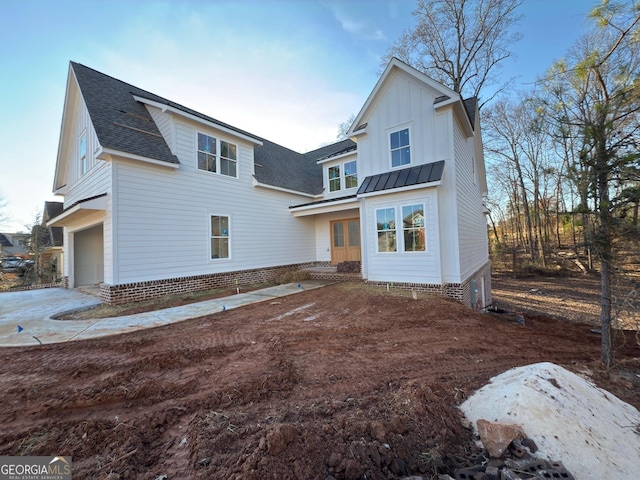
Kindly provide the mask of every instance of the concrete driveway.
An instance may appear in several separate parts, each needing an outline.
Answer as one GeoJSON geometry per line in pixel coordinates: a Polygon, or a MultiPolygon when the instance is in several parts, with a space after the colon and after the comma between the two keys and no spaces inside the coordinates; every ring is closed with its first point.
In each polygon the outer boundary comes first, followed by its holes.
{"type": "Polygon", "coordinates": [[[89,307],[100,303],[99,299],[92,295],[75,290],[55,288],[5,293],[0,293],[0,346],[24,346],[56,343],[117,334],[159,326],[215,313],[249,304],[277,298],[324,286],[329,283],[311,280],[298,283],[280,285],[250,292],[176,307],[120,317],[85,320],[54,320],[52,317],[66,311],[89,307]]]}

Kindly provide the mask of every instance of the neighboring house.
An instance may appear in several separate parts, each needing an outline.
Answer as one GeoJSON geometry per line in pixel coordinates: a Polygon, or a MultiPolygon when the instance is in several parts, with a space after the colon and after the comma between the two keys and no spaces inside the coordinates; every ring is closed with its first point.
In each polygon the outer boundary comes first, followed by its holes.
{"type": "Polygon", "coordinates": [[[39,260],[40,262],[40,271],[52,280],[55,281],[63,277],[64,273],[63,248],[63,241],[64,231],[63,227],[57,226],[47,226],[47,222],[51,219],[61,214],[64,209],[64,204],[60,202],[46,201],[44,205],[41,228],[42,236],[40,243],[41,251],[39,260]]]}
{"type": "Polygon", "coordinates": [[[486,189],[483,151],[477,104],[473,99],[464,101],[456,93],[394,58],[388,65],[348,132],[349,139],[301,154],[79,64],[70,63],[53,192],[64,197],[64,211],[48,221],[48,226],[64,226],[65,277],[69,287],[100,283],[102,300],[115,303],[176,292],[271,280],[281,273],[309,266],[361,262],[362,278],[371,283],[429,291],[453,297],[472,307],[484,307],[491,302],[487,233],[483,202],[486,189]]]}
{"type": "Polygon", "coordinates": [[[0,233],[0,257],[13,257],[17,256],[27,258],[29,251],[30,234],[26,233],[0,233]]]}

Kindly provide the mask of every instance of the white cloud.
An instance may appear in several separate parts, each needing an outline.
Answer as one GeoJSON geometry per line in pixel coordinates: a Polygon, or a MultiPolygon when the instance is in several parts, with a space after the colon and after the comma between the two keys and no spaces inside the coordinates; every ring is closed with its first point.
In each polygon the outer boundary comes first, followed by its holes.
{"type": "Polygon", "coordinates": [[[340,24],[344,31],[361,39],[369,41],[385,41],[386,37],[383,31],[375,26],[372,22],[363,18],[363,4],[356,3],[357,9],[355,13],[348,12],[346,8],[348,4],[340,3],[329,3],[328,6],[331,10],[335,18],[340,24]]]}

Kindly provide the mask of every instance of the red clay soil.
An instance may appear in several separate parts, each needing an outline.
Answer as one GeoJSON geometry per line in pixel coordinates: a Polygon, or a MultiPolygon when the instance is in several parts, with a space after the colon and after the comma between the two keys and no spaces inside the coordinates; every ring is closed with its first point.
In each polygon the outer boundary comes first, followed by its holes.
{"type": "Polygon", "coordinates": [[[477,314],[452,301],[422,296],[417,299],[358,284],[343,283],[160,328],[106,338],[37,347],[0,349],[0,455],[72,455],[74,479],[187,479],[398,479],[412,474],[430,478],[464,465],[474,448],[470,431],[462,427],[456,406],[495,375],[512,367],[549,360],[576,372],[589,372],[596,383],[640,408],[640,346],[629,341],[615,350],[618,366],[606,373],[599,365],[600,336],[590,332],[592,326],[528,314],[523,327],[509,317],[477,314]]]}

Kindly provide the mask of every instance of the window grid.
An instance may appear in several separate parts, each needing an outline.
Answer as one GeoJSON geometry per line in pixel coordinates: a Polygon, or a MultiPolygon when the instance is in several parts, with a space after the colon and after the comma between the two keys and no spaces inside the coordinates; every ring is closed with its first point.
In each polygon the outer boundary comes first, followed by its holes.
{"type": "Polygon", "coordinates": [[[395,207],[390,207],[388,208],[380,209],[376,210],[377,234],[377,252],[397,252],[396,237],[396,230],[395,207]]]}
{"type": "Polygon", "coordinates": [[[229,217],[225,216],[211,215],[210,227],[211,239],[211,259],[229,259],[230,249],[229,221],[229,217]]]}
{"type": "Polygon", "coordinates": [[[390,146],[392,167],[396,167],[406,165],[411,163],[410,144],[410,140],[409,129],[408,128],[390,133],[390,146]]]}
{"type": "Polygon", "coordinates": [[[201,170],[237,178],[237,145],[224,141],[203,133],[197,132],[197,168],[201,170]]]}

